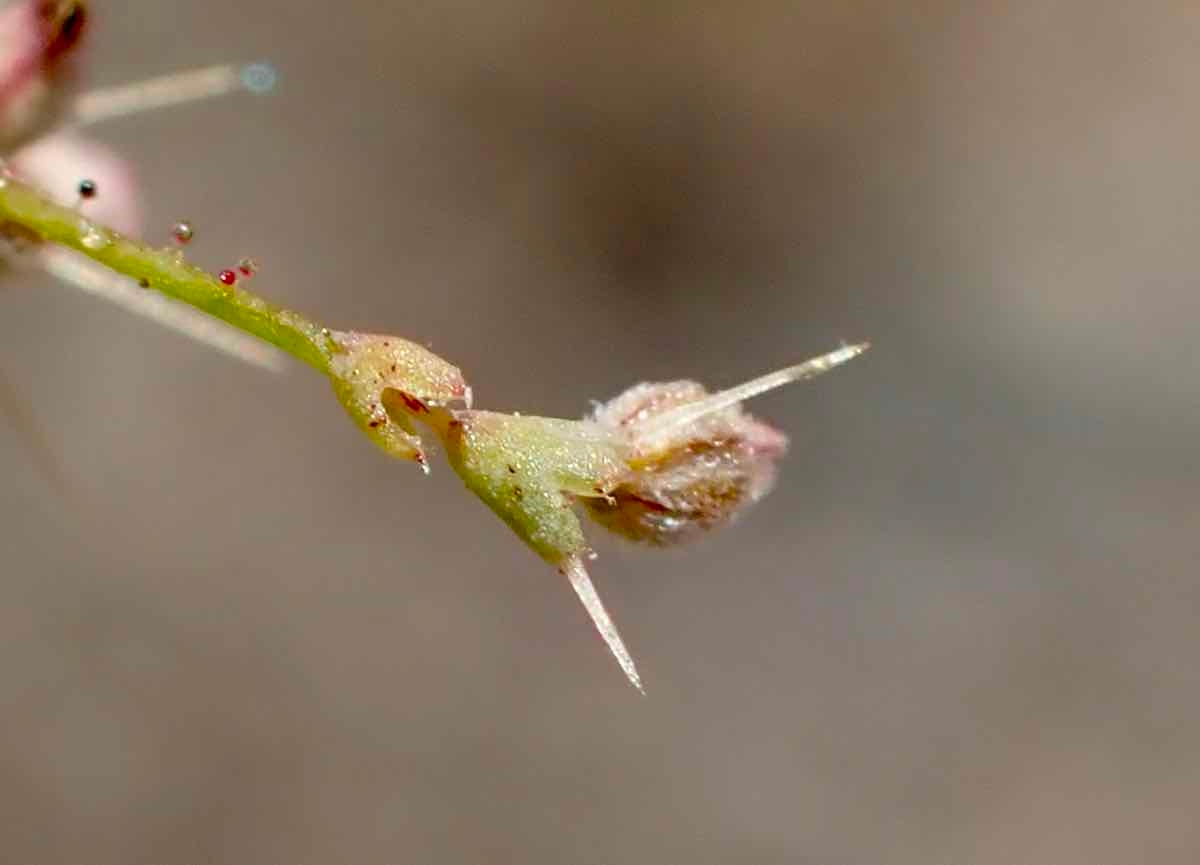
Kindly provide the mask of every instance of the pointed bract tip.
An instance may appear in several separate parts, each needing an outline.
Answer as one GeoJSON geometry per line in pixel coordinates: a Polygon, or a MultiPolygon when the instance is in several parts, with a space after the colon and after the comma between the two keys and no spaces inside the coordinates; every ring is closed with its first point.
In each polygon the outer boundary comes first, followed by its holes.
{"type": "Polygon", "coordinates": [[[571,556],[563,564],[560,569],[567,577],[598,631],[631,684],[644,696],[645,690],[635,664],[616,627],[599,597],[581,558],[577,556],[571,556]]]}
{"type": "Polygon", "coordinates": [[[644,439],[672,429],[684,427],[702,418],[791,383],[808,380],[824,374],[864,353],[871,346],[867,341],[855,344],[846,345],[798,364],[773,371],[758,377],[670,410],[657,413],[654,417],[638,423],[639,432],[644,439]]]}
{"type": "Polygon", "coordinates": [[[843,345],[840,349],[836,350],[828,355],[828,361],[831,366],[835,366],[853,359],[861,355],[871,348],[871,342],[867,341],[863,341],[858,343],[843,345]]]}

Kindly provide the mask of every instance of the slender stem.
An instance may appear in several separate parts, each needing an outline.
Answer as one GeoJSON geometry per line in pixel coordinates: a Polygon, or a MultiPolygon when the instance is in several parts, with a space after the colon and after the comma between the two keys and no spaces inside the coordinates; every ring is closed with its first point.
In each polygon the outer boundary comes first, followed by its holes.
{"type": "Polygon", "coordinates": [[[277,306],[244,289],[225,286],[212,275],[188,263],[178,250],[153,248],[97,224],[74,209],[57,204],[42,193],[12,177],[0,176],[0,231],[33,236],[68,247],[163,294],[193,306],[271,344],[326,374],[330,373],[330,360],[337,349],[327,330],[298,314],[277,306]]]}

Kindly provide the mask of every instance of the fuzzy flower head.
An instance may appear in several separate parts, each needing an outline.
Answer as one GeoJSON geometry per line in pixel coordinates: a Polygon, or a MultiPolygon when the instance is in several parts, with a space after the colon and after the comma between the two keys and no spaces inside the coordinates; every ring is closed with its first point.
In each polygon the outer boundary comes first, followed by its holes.
{"type": "Polygon", "coordinates": [[[776,463],[788,447],[785,434],[753,418],[738,404],[723,407],[688,422],[660,425],[662,419],[681,407],[702,405],[711,396],[701,384],[690,381],[638,384],[595,410],[591,420],[625,440],[628,472],[606,497],[585,499],[588,514],[602,526],[629,539],[659,545],[679,543],[731,521],[740,511],[769,492],[776,476],[776,463]]]}
{"type": "Polygon", "coordinates": [[[752,417],[741,405],[744,401],[790,383],[814,378],[864,353],[870,344],[848,345],[793,366],[777,370],[711,395],[696,381],[638,384],[594,411],[591,420],[622,441],[627,473],[605,497],[584,500],[587,511],[598,523],[628,539],[662,546],[685,541],[728,523],[773,488],[778,461],[788,448],[785,434],[752,417]]]}

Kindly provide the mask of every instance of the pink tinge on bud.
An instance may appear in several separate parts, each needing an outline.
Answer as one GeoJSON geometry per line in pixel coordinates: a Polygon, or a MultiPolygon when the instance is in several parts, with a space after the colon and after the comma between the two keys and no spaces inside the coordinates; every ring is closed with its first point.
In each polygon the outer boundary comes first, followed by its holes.
{"type": "Polygon", "coordinates": [[[728,523],[743,509],[769,492],[775,479],[777,461],[787,448],[786,435],[752,417],[736,402],[696,417],[686,417],[679,408],[701,404],[711,395],[696,381],[638,384],[594,412],[593,421],[625,438],[630,474],[605,497],[584,500],[590,515],[605,527],[632,540],[662,545],[686,541],[699,533],[728,523]],[[670,423],[673,412],[680,415],[681,423],[670,423]]]}
{"type": "Polygon", "coordinates": [[[86,3],[63,0],[18,0],[0,10],[0,141],[7,150],[27,141],[53,125],[63,105],[63,83],[66,61],[75,54],[85,29],[86,3]]]}
{"type": "Polygon", "coordinates": [[[28,179],[61,203],[72,206],[80,201],[80,180],[92,180],[95,192],[81,204],[81,216],[108,225],[123,233],[133,235],[140,233],[142,222],[141,208],[133,173],[128,163],[114,152],[100,144],[71,134],[64,133],[41,139],[18,152],[10,161],[17,174],[28,179]]]}
{"type": "Polygon", "coordinates": [[[37,13],[37,3],[24,0],[24,2],[13,2],[0,9],[0,94],[6,93],[14,81],[40,66],[39,56],[41,48],[40,31],[37,13]]]}
{"type": "Polygon", "coordinates": [[[87,19],[87,4],[81,0],[39,0],[31,5],[36,7],[43,48],[42,57],[44,67],[49,71],[55,71],[61,62],[72,54],[79,45],[84,32],[87,19]]]}

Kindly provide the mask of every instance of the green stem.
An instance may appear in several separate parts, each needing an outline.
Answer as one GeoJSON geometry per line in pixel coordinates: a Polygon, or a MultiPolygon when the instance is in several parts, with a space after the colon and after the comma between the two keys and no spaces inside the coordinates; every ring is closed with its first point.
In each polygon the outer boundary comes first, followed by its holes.
{"type": "Polygon", "coordinates": [[[330,374],[330,360],[338,349],[328,330],[298,314],[272,304],[245,289],[226,286],[210,274],[188,263],[178,250],[153,248],[95,223],[77,211],[54,202],[39,191],[11,177],[0,177],[0,230],[26,234],[73,249],[115,271],[138,280],[141,284],[210,314],[281,349],[323,373],[330,374]]]}

